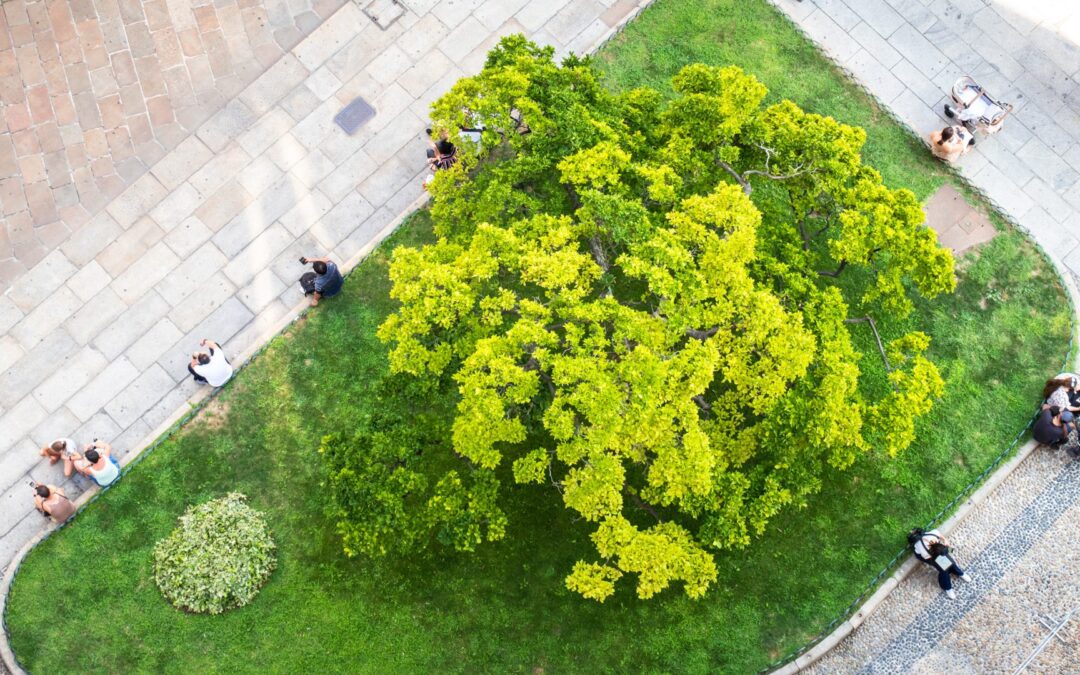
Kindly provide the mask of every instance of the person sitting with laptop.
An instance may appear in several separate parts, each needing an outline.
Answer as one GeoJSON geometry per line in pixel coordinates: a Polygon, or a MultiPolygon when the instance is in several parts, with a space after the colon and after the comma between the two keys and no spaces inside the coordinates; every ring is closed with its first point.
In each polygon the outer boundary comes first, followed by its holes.
{"type": "Polygon", "coordinates": [[[957,564],[951,554],[948,542],[944,536],[937,530],[924,531],[920,528],[914,528],[908,535],[908,542],[912,545],[915,556],[922,562],[934,568],[938,574],[938,583],[949,599],[957,599],[950,577],[954,575],[965,581],[971,581],[971,576],[966,574],[957,564]]]}

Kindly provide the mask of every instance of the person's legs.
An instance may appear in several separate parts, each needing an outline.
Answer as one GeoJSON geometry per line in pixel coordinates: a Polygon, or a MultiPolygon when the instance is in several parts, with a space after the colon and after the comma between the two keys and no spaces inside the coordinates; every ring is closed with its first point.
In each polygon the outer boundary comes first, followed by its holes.
{"type": "Polygon", "coordinates": [[[196,372],[189,363],[188,368],[189,372],[193,377],[196,382],[202,384],[206,384],[208,381],[196,372]]]}
{"type": "Polygon", "coordinates": [[[1061,413],[1061,418],[1063,426],[1066,430],[1066,432],[1070,431],[1075,428],[1074,423],[1074,415],[1071,411],[1067,410],[1063,410],[1061,413]]]}
{"type": "Polygon", "coordinates": [[[952,590],[952,583],[950,574],[948,570],[938,570],[938,579],[939,585],[942,589],[942,590],[947,592],[952,590]]]}

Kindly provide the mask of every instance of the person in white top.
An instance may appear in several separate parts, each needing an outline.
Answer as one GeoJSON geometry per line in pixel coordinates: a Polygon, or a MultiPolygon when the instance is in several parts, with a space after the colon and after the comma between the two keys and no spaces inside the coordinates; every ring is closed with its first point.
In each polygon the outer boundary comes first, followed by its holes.
{"type": "Polygon", "coordinates": [[[209,384],[216,387],[223,386],[232,376],[234,371],[219,344],[208,339],[200,340],[200,345],[207,348],[207,352],[194,352],[188,367],[189,371],[197,382],[209,384]]]}
{"type": "Polygon", "coordinates": [[[98,486],[105,487],[115,481],[120,476],[120,468],[116,459],[112,456],[111,447],[108,443],[96,440],[86,446],[82,454],[76,453],[71,458],[65,458],[65,475],[71,476],[72,468],[80,474],[91,477],[98,486]]]}
{"type": "Polygon", "coordinates": [[[40,451],[40,456],[49,458],[50,464],[54,464],[66,457],[78,452],[78,445],[73,439],[64,437],[55,440],[49,445],[43,446],[40,451]]]}
{"type": "Polygon", "coordinates": [[[971,581],[971,575],[967,575],[956,563],[949,550],[948,541],[936,530],[925,531],[920,528],[915,528],[908,533],[908,540],[913,548],[915,555],[920,561],[933,567],[938,573],[938,583],[949,599],[955,599],[956,595],[952,585],[951,575],[954,575],[965,581],[971,581]]]}

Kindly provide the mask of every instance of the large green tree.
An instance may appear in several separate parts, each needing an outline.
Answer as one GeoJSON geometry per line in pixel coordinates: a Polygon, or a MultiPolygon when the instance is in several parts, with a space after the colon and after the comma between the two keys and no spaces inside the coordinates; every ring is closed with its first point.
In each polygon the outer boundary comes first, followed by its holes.
{"type": "Polygon", "coordinates": [[[421,444],[402,430],[364,429],[357,439],[329,439],[340,526],[352,551],[381,552],[391,539],[419,544],[432,532],[461,550],[505,535],[506,522],[497,494],[504,481],[543,484],[590,525],[597,555],[577,563],[565,583],[586,597],[604,601],[622,576],[635,575],[638,596],[648,598],[677,581],[691,598],[703,595],[717,574],[711,551],[746,546],[783,507],[804,504],[830,466],[840,470],[872,448],[895,454],[913,442],[915,421],[943,391],[938,370],[924,355],[930,339],[917,332],[883,344],[877,325],[908,314],[914,293],[928,298],[954,289],[953,258],[938,245],[912,192],[887,188],[878,173],[860,162],[864,131],[803,110],[789,101],[763,107],[766,87],[736,67],[687,66],[672,80],[673,98],[647,88],[614,95],[603,87],[589,61],[572,57],[557,65],[550,50],[510,36],[491,52],[480,75],[462,80],[433,105],[433,120],[453,134],[460,128],[483,127],[481,146],[464,148],[457,166],[439,173],[430,188],[437,243],[393,252],[392,295],[402,305],[380,328],[396,378],[455,384],[457,408],[447,434],[460,465],[430,488],[412,458],[446,447],[433,439],[421,444]],[[852,338],[853,331],[872,331],[891,389],[871,397],[852,338]]]}

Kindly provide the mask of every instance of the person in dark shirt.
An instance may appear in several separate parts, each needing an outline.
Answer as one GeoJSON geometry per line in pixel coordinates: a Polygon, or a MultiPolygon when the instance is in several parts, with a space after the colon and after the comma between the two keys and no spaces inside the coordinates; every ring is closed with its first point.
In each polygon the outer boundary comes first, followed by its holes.
{"type": "Polygon", "coordinates": [[[1060,410],[1056,405],[1049,408],[1042,410],[1032,429],[1033,438],[1040,443],[1053,446],[1058,446],[1067,440],[1066,432],[1060,421],[1060,410]]]}
{"type": "MultiPolygon", "coordinates": [[[[429,141],[430,146],[427,152],[429,167],[433,170],[449,169],[457,160],[456,147],[449,139],[448,133],[445,129],[440,132],[439,140],[434,142],[429,141]]],[[[432,131],[428,129],[429,135],[432,131]]]]}
{"type": "Polygon", "coordinates": [[[311,262],[313,271],[304,274],[299,281],[306,295],[311,295],[310,306],[318,305],[320,298],[331,297],[339,293],[343,285],[343,278],[336,265],[328,258],[314,258],[300,257],[300,262],[305,265],[311,262]]]}

